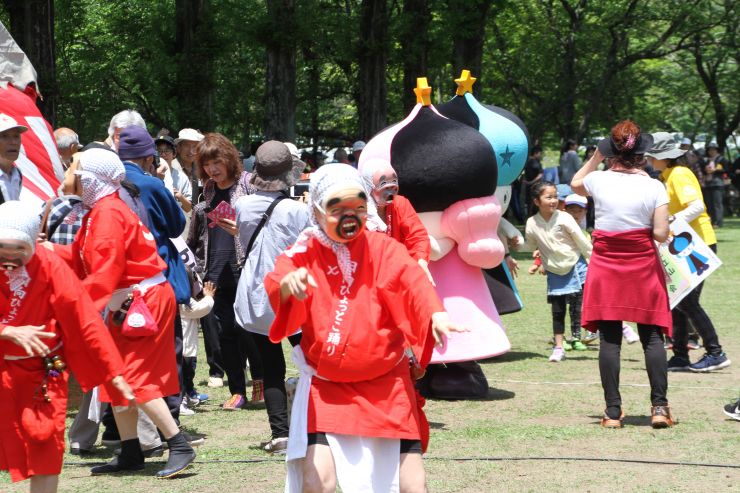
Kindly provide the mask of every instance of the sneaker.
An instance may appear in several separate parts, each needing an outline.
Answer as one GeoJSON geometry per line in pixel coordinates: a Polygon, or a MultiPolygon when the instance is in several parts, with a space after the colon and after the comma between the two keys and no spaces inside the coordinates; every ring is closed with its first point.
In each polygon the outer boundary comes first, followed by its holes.
{"type": "Polygon", "coordinates": [[[724,406],[724,413],[732,419],[737,420],[735,421],[740,421],[740,398],[738,401],[724,406]]]}
{"type": "Polygon", "coordinates": [[[594,344],[599,342],[599,333],[598,331],[594,332],[586,331],[585,333],[585,337],[582,337],[581,342],[586,345],[589,345],[594,344]]]}
{"type": "Polygon", "coordinates": [[[697,340],[689,339],[687,343],[687,350],[697,350],[702,348],[702,346],[697,340]]]}
{"type": "Polygon", "coordinates": [[[264,384],[263,380],[253,380],[252,385],[252,394],[251,398],[249,402],[252,405],[259,405],[264,404],[264,384]]]}
{"type": "Polygon", "coordinates": [[[624,413],[622,410],[619,419],[614,419],[609,417],[605,410],[603,418],[601,420],[601,427],[606,428],[623,428],[624,413]]]}
{"type": "Polygon", "coordinates": [[[672,415],[670,410],[670,406],[655,406],[651,407],[651,426],[655,429],[665,428],[672,427],[676,421],[672,415]]]}
{"type": "MultiPolygon", "coordinates": [[[[198,435],[192,435],[182,430],[183,435],[188,443],[192,447],[197,447],[205,443],[205,437],[198,435]]],[[[165,444],[166,446],[166,441],[165,444]]]]}
{"type": "Polygon", "coordinates": [[[179,414],[181,416],[190,416],[195,414],[194,410],[188,407],[188,398],[184,397],[182,402],[181,402],[179,414]]]}
{"type": "Polygon", "coordinates": [[[667,371],[689,371],[691,364],[690,360],[684,357],[673,355],[667,363],[667,371]]]}
{"type": "Polygon", "coordinates": [[[553,350],[553,351],[549,359],[550,362],[560,362],[564,360],[565,358],[565,351],[562,347],[558,347],[556,346],[553,350]]]}
{"type": "Polygon", "coordinates": [[[288,437],[282,437],[273,439],[263,445],[263,450],[269,453],[278,455],[282,455],[286,453],[288,444],[288,437]]]}
{"type": "Polygon", "coordinates": [[[568,341],[563,339],[562,348],[565,351],[569,351],[573,349],[573,348],[572,344],[568,341]]]}
{"type": "Polygon", "coordinates": [[[193,407],[197,406],[201,403],[207,401],[210,397],[206,394],[198,393],[197,390],[193,390],[186,395],[187,402],[188,406],[193,407]]]}
{"type": "Polygon", "coordinates": [[[694,372],[709,372],[725,368],[731,365],[731,361],[727,357],[724,352],[717,355],[711,355],[707,353],[698,362],[691,365],[689,369],[694,372]]]}
{"type": "Polygon", "coordinates": [[[238,410],[243,408],[246,404],[246,400],[244,396],[239,394],[233,394],[231,398],[224,403],[222,407],[225,410],[238,410]]]}
{"type": "Polygon", "coordinates": [[[576,340],[572,342],[572,346],[573,350],[578,351],[584,351],[588,349],[588,347],[579,340],[576,340]]]}
{"type": "Polygon", "coordinates": [[[209,377],[207,385],[210,388],[220,388],[224,386],[224,383],[223,378],[217,377],[209,377]]]}
{"type": "Polygon", "coordinates": [[[640,340],[639,336],[632,328],[632,327],[625,323],[622,327],[622,331],[624,339],[626,340],[628,344],[634,344],[640,340]]]}

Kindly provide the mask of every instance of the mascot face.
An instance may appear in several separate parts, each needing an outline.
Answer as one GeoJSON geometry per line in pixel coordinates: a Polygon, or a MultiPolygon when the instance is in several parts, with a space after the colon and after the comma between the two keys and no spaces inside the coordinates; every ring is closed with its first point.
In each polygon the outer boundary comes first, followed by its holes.
{"type": "Polygon", "coordinates": [[[379,206],[386,206],[392,202],[394,198],[399,192],[398,176],[389,163],[376,169],[373,175],[373,197],[379,206]]]}
{"type": "Polygon", "coordinates": [[[317,206],[317,223],[331,240],[341,243],[347,243],[358,237],[364,229],[367,216],[367,196],[360,188],[349,187],[330,194],[321,206],[317,206]]]}
{"type": "Polygon", "coordinates": [[[27,264],[33,256],[33,247],[27,243],[20,240],[6,239],[0,239],[0,270],[5,271],[12,271],[27,264]]]}

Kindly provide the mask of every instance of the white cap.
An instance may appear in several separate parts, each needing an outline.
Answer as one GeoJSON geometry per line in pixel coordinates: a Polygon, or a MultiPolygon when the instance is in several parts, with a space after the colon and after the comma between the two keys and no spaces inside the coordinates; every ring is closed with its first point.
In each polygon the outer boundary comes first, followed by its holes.
{"type": "Polygon", "coordinates": [[[354,152],[363,150],[366,145],[367,144],[363,141],[359,140],[355,142],[354,142],[352,146],[352,151],[354,152]]]}
{"type": "Polygon", "coordinates": [[[40,227],[40,216],[33,208],[29,208],[25,202],[17,201],[8,201],[0,205],[0,240],[19,240],[29,245],[34,248],[40,227]]]}
{"type": "Polygon", "coordinates": [[[586,197],[576,194],[569,194],[565,199],[565,206],[572,205],[578,205],[586,209],[588,203],[586,197]]]}
{"type": "Polygon", "coordinates": [[[204,139],[204,135],[198,131],[194,129],[190,128],[186,128],[179,131],[177,139],[174,140],[176,145],[183,141],[190,141],[199,142],[204,139]]]}
{"type": "Polygon", "coordinates": [[[25,126],[19,125],[15,119],[4,113],[0,113],[0,133],[4,132],[11,129],[16,128],[20,129],[21,134],[29,129],[25,126]]]}
{"type": "Polygon", "coordinates": [[[691,145],[692,143],[691,139],[687,138],[683,138],[681,141],[680,145],[691,145]]]}

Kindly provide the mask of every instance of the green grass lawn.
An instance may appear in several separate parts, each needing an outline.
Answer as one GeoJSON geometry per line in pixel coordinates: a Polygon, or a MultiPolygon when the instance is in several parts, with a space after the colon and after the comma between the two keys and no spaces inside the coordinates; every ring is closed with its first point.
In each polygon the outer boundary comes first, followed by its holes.
{"type": "MultiPolygon", "coordinates": [[[[517,255],[524,274],[518,282],[526,307],[522,312],[502,317],[512,343],[511,353],[482,363],[491,387],[488,399],[479,401],[429,401],[425,410],[432,427],[430,450],[425,459],[430,492],[559,491],[740,491],[740,423],[727,419],[720,408],[740,395],[740,220],[731,218],[719,232],[719,255],[725,264],[707,281],[702,302],[714,322],[725,350],[734,363],[731,367],[712,374],[669,373],[669,399],[680,424],[671,429],[653,430],[649,424],[649,389],[640,344],[623,346],[621,384],[627,426],[620,430],[604,430],[598,426],[604,403],[599,379],[596,349],[572,354],[561,364],[548,363],[551,320],[545,298],[545,278],[525,274],[530,262],[526,254],[517,255]],[[615,459],[735,465],[731,468],[608,461],[582,461],[577,459],[615,459]]],[[[160,481],[150,476],[162,465],[162,459],[151,459],[143,474],[115,477],[90,477],[89,464],[109,459],[110,453],[101,446],[89,460],[67,455],[59,491],[70,492],[131,491],[164,492],[283,491],[284,463],[261,452],[257,445],[270,434],[264,409],[228,412],[218,409],[228,396],[226,389],[207,389],[203,380],[200,390],[211,394],[211,403],[202,405],[195,416],[181,418],[186,429],[206,435],[206,443],[199,450],[198,462],[181,479],[160,481]]],[[[26,484],[10,485],[7,475],[0,475],[0,491],[26,491],[26,484]]],[[[205,357],[197,372],[201,381],[206,377],[205,357]]],[[[702,355],[701,351],[691,352],[694,362],[702,355]]]]}

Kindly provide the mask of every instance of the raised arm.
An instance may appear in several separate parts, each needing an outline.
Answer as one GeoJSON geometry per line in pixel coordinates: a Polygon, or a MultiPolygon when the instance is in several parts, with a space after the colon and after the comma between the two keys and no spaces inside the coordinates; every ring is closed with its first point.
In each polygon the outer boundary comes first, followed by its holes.
{"type": "Polygon", "coordinates": [[[598,164],[603,161],[604,157],[597,148],[595,152],[591,157],[575,174],[571,182],[571,188],[574,193],[584,196],[589,195],[583,183],[586,176],[597,169],[598,164]]]}

